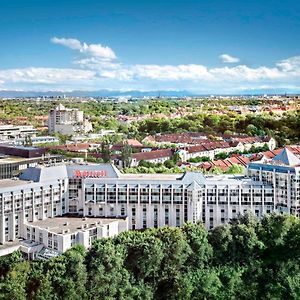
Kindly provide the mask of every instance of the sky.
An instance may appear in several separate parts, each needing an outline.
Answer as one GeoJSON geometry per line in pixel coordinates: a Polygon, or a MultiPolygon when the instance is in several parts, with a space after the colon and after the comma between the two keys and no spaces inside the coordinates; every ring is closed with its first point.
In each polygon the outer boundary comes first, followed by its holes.
{"type": "Polygon", "coordinates": [[[196,93],[230,94],[261,90],[279,90],[289,92],[300,92],[300,1],[294,0],[181,0],[119,0],[0,0],[0,90],[49,91],[68,91],[77,90],[90,91],[103,89],[124,91],[129,90],[184,90],[196,93]]]}

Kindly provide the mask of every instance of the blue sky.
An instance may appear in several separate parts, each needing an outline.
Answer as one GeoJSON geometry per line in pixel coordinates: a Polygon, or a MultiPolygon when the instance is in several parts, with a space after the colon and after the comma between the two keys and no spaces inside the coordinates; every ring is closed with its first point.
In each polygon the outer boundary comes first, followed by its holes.
{"type": "Polygon", "coordinates": [[[288,91],[300,91],[300,1],[234,0],[186,1],[130,0],[126,1],[62,0],[0,0],[0,89],[15,90],[96,90],[101,89],[136,90],[152,90],[161,89],[188,90],[200,93],[239,93],[245,90],[270,89],[284,89],[288,91]]]}

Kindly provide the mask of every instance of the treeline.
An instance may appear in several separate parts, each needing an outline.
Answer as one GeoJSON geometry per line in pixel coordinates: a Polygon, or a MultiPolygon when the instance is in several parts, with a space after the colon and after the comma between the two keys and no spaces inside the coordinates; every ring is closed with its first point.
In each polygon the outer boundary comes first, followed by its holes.
{"type": "Polygon", "coordinates": [[[123,133],[129,137],[143,139],[146,135],[158,133],[199,132],[203,132],[212,136],[220,134],[245,133],[253,136],[260,135],[269,135],[275,137],[280,146],[287,144],[300,142],[300,111],[285,112],[282,116],[270,113],[241,115],[228,110],[228,106],[233,105],[261,105],[265,103],[260,100],[239,100],[225,99],[213,100],[205,99],[177,100],[163,99],[137,101],[130,103],[99,102],[93,101],[85,102],[65,100],[62,99],[58,101],[38,101],[0,100],[0,119],[3,121],[13,121],[18,117],[27,117],[30,124],[37,125],[35,118],[38,115],[47,115],[49,110],[57,106],[60,102],[67,107],[72,108],[77,108],[84,111],[85,115],[90,117],[94,128],[94,132],[99,132],[100,129],[112,129],[119,133],[123,133]],[[162,114],[168,115],[176,112],[179,114],[185,112],[190,113],[187,116],[175,118],[151,118],[129,124],[125,124],[117,120],[116,116],[120,115],[135,116],[147,114],[151,115],[162,114]],[[216,109],[224,114],[216,114],[212,112],[216,109]]]}
{"type": "Polygon", "coordinates": [[[180,228],[167,227],[142,231],[129,231],[112,238],[96,240],[89,251],[77,246],[58,257],[47,261],[24,261],[18,252],[0,259],[0,299],[102,299],[224,299],[300,299],[300,221],[295,217],[283,215],[267,215],[260,222],[250,214],[231,221],[231,224],[218,227],[208,232],[201,224],[187,224],[180,228]]]}
{"type": "Polygon", "coordinates": [[[214,100],[201,98],[197,99],[182,100],[166,99],[141,100],[125,103],[121,103],[109,101],[102,102],[94,101],[85,101],[83,102],[74,98],[70,100],[61,99],[50,101],[40,101],[28,100],[24,101],[11,99],[10,100],[0,99],[0,113],[6,114],[10,117],[21,116],[31,117],[37,115],[44,114],[48,114],[48,111],[56,106],[60,103],[69,108],[77,108],[84,111],[88,115],[97,117],[106,116],[115,116],[120,114],[122,115],[135,116],[143,114],[150,114],[163,113],[168,114],[183,109],[187,111],[191,111],[214,108],[215,107],[223,107],[225,108],[230,105],[259,105],[263,104],[263,101],[255,99],[242,100],[226,99],[222,99],[214,100]]]}

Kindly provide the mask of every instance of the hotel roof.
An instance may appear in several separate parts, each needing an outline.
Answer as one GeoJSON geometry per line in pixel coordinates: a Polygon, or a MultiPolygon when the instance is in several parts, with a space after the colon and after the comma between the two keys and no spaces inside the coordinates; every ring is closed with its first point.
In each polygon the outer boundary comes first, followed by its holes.
{"type": "Polygon", "coordinates": [[[1,180],[0,181],[0,189],[2,189],[14,187],[29,184],[27,183],[31,183],[30,182],[22,180],[16,179],[17,180],[13,179],[3,179],[1,180]]]}
{"type": "Polygon", "coordinates": [[[40,220],[33,222],[29,222],[27,225],[41,228],[46,229],[50,232],[58,234],[69,234],[94,228],[109,224],[121,220],[114,218],[95,218],[91,217],[87,218],[87,217],[82,218],[74,217],[57,217],[53,218],[49,218],[44,220],[40,220]]]}
{"type": "Polygon", "coordinates": [[[287,148],[285,148],[271,160],[274,162],[278,162],[281,164],[283,164],[289,166],[295,166],[300,165],[300,159],[287,148]]]}

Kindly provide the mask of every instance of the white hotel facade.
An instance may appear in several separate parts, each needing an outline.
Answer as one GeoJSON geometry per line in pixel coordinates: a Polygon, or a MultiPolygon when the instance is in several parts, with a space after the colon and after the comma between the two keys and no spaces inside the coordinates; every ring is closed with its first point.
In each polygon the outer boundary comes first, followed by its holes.
{"type": "Polygon", "coordinates": [[[128,229],[139,229],[166,226],[180,226],[186,222],[203,222],[208,229],[227,222],[241,213],[251,211],[259,217],[270,212],[289,213],[299,216],[300,182],[300,160],[286,148],[268,163],[250,163],[246,176],[211,176],[204,177],[201,173],[189,172],[180,175],[152,174],[123,174],[111,164],[84,165],[63,165],[48,167],[36,167],[25,170],[18,180],[5,179],[0,181],[0,243],[4,246],[20,239],[33,242],[35,246],[42,245],[46,248],[62,252],[78,242],[88,247],[95,238],[111,236],[128,229]]]}

